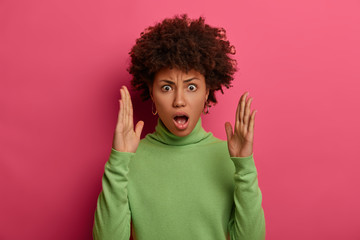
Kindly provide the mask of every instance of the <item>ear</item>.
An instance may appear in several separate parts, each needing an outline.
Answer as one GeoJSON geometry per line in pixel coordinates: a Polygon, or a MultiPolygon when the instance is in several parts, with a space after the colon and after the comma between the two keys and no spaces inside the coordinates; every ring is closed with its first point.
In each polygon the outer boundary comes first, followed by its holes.
{"type": "Polygon", "coordinates": [[[149,94],[150,95],[152,102],[153,100],[152,87],[149,85],[148,84],[149,94]]]}
{"type": "Polygon", "coordinates": [[[205,101],[207,101],[209,94],[210,89],[208,87],[206,90],[206,97],[205,101]]]}

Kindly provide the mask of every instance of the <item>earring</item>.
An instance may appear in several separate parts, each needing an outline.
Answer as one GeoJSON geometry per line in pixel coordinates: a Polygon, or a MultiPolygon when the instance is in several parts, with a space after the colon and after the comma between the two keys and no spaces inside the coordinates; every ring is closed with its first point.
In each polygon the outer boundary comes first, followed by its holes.
{"type": "Polygon", "coordinates": [[[206,105],[207,109],[205,113],[203,109],[203,113],[205,114],[208,114],[209,112],[209,105],[207,101],[206,101],[204,106],[204,110],[206,105]]]}
{"type": "Polygon", "coordinates": [[[158,113],[156,109],[155,114],[154,112],[154,102],[152,102],[152,113],[154,116],[158,113]]]}

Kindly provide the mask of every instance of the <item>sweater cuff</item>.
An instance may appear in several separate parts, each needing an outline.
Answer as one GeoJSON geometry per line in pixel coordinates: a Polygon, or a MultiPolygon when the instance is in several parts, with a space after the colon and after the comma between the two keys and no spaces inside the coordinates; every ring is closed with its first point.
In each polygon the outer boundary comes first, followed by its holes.
{"type": "Polygon", "coordinates": [[[233,162],[235,166],[236,172],[238,174],[242,174],[240,175],[246,174],[252,172],[256,172],[256,168],[253,156],[253,152],[250,156],[246,157],[231,157],[231,159],[233,162]]]}
{"type": "Polygon", "coordinates": [[[111,152],[108,163],[113,166],[122,165],[128,166],[128,165],[130,161],[133,157],[135,154],[136,153],[126,152],[122,152],[118,151],[113,148],[111,148],[111,152]]]}

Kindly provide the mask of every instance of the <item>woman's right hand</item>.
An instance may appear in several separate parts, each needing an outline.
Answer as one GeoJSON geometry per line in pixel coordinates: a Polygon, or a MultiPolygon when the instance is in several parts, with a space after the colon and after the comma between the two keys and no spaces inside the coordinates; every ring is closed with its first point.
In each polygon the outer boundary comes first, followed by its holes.
{"type": "Polygon", "coordinates": [[[130,94],[125,85],[120,89],[121,99],[119,100],[120,106],[117,123],[114,135],[112,148],[120,152],[130,152],[135,153],[139,144],[140,140],[141,133],[144,125],[144,121],[139,121],[136,125],[134,132],[133,113],[133,109],[130,94]]]}

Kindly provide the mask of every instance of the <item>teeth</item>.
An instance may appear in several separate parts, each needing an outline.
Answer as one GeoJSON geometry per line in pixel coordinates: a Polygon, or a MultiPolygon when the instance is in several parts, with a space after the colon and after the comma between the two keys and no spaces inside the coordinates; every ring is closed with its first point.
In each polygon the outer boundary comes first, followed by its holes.
{"type": "Polygon", "coordinates": [[[177,116],[176,115],[175,120],[177,123],[182,125],[186,123],[187,121],[187,117],[185,116],[177,116]]]}
{"type": "Polygon", "coordinates": [[[183,117],[179,117],[181,118],[177,118],[176,122],[177,120],[177,123],[181,124],[185,124],[186,123],[186,119],[183,117]]]}

